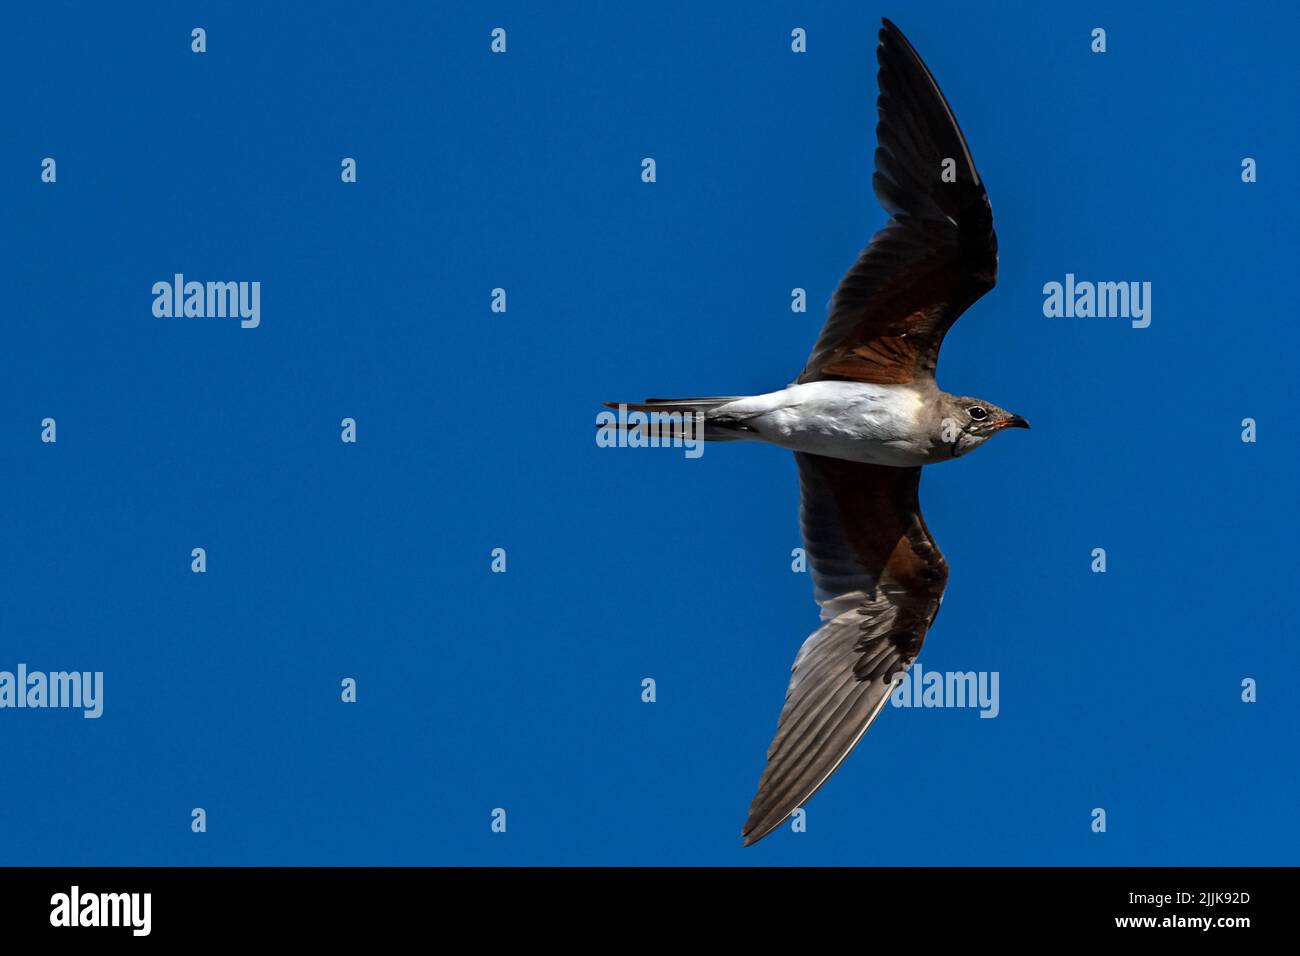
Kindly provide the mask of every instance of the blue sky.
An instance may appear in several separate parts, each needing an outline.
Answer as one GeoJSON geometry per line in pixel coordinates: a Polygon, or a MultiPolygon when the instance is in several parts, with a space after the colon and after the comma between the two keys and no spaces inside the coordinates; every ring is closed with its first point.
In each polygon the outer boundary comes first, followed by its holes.
{"type": "Polygon", "coordinates": [[[9,500],[0,517],[0,669],[104,671],[104,714],[0,709],[0,864],[1252,864],[1297,862],[1294,540],[1297,518],[1294,272],[1300,71],[1291,48],[1298,15],[1277,7],[992,4],[912,4],[498,5],[485,9],[317,4],[310,14],[204,6],[32,4],[5,11],[0,60],[12,96],[0,164],[0,214],[8,226],[6,347],[0,353],[0,455],[9,500]],[[770,391],[801,369],[837,280],[884,218],[870,192],[879,16],[893,18],[927,60],[959,118],[990,195],[1001,246],[1001,282],[958,323],[944,346],[939,383],[1023,413],[1033,424],[958,462],[926,469],[921,502],[952,572],[944,607],[919,659],[927,670],[998,672],[1001,711],[888,709],[808,810],[807,833],[781,831],[743,852],[739,836],[798,646],[817,623],[809,578],[789,568],[798,539],[796,478],[789,454],[759,445],[712,445],[698,461],[671,450],[597,448],[591,434],[598,400],[770,391]],[[191,279],[260,281],[262,325],[151,315],[151,285],[179,271],[191,279]],[[1044,317],[1042,285],[1065,278],[1152,282],[1152,323],[1044,317]],[[790,313],[791,288],[808,289],[808,313],[790,313]],[[491,29],[508,30],[507,54],[489,53],[491,29]],[[357,158],[358,182],[340,182],[341,158],[357,158]],[[191,548],[207,549],[208,572],[190,573],[191,548]],[[339,701],[341,678],[357,679],[357,703],[339,701]],[[1089,52],[1092,28],[1107,29],[1107,53],[1089,52]],[[356,445],[339,441],[344,416],[358,421],[356,445]],[[792,28],[807,30],[808,53],[790,52],[792,28]],[[1242,158],[1258,160],[1258,183],[1241,182],[1242,158]],[[39,441],[44,417],[57,419],[57,444],[39,441]],[[42,158],[57,159],[57,183],[40,182],[42,158]],[[190,52],[193,27],[207,29],[207,53],[190,52]],[[657,160],[657,183],[640,182],[642,158],[657,160]],[[1090,573],[1092,549],[1106,549],[1108,572],[1090,573]],[[190,832],[193,807],[207,810],[207,833],[190,832]],[[508,312],[489,311],[495,287],[507,289],[508,312]],[[507,549],[508,573],[489,570],[496,547],[507,549]],[[1245,417],[1258,421],[1258,442],[1240,441],[1245,417]],[[642,678],[657,681],[657,702],[641,702],[642,678]]]}

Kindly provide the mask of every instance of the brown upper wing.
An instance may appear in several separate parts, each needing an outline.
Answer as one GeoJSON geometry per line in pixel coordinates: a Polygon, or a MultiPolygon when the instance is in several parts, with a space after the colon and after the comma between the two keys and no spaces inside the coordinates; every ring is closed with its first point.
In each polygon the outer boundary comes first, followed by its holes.
{"type": "Polygon", "coordinates": [[[942,338],[961,312],[996,284],[997,244],[989,202],[969,150],[952,111],[923,61],[897,27],[885,19],[878,48],[878,120],[873,189],[891,219],[874,237],[837,288],[826,322],[799,382],[839,379],[885,384],[910,382],[933,375],[942,338]],[[944,182],[945,160],[952,160],[951,182],[944,182]]]}
{"type": "Polygon", "coordinates": [[[915,657],[938,610],[949,573],[921,515],[917,494],[921,469],[868,465],[796,452],[801,488],[801,524],[809,563],[824,624],[806,640],[794,662],[786,700],[743,834],[745,846],[757,841],[779,825],[826,781],[864,734],[915,657]]]}

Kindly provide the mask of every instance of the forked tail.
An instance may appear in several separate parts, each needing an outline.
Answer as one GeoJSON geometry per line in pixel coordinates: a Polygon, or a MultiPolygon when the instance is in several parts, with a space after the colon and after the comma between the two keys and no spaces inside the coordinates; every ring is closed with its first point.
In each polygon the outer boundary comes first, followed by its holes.
{"type": "Polygon", "coordinates": [[[611,425],[621,431],[640,431],[658,436],[662,439],[702,439],[708,441],[729,441],[746,438],[745,429],[737,422],[710,413],[745,396],[667,399],[650,398],[641,403],[602,403],[607,407],[620,412],[619,420],[611,425]],[[624,420],[625,413],[641,413],[624,420]]]}

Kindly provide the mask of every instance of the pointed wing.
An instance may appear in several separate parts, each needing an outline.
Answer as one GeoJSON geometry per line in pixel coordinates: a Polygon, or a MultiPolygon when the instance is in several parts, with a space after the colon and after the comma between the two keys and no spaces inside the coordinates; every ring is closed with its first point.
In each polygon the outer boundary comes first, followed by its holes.
{"type": "Polygon", "coordinates": [[[808,559],[824,624],[806,640],[794,661],[786,701],[743,832],[745,845],[753,844],[778,826],[825,782],[857,743],[883,707],[894,685],[914,660],[938,610],[948,575],[947,565],[921,517],[917,495],[921,469],[868,465],[796,452],[801,488],[801,525],[808,559]]]}
{"type": "Polygon", "coordinates": [[[883,384],[904,383],[933,376],[942,338],[961,313],[997,283],[997,244],[989,202],[969,150],[952,111],[923,61],[900,31],[885,19],[878,48],[878,120],[873,190],[891,218],[840,282],[831,304],[829,315],[799,382],[844,379],[883,384]],[[946,182],[944,173],[947,160],[951,171],[946,182]]]}

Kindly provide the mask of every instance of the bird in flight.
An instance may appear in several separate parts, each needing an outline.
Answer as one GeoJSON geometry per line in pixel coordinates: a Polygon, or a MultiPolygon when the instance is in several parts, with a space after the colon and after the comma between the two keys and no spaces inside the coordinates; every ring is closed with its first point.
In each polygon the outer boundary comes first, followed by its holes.
{"type": "Polygon", "coordinates": [[[934,77],[901,31],[886,18],[878,36],[878,117],[873,190],[890,217],[842,279],[830,303],[829,316],[801,375],[786,388],[762,395],[654,400],[623,406],[711,441],[755,440],[793,450],[801,489],[801,529],[822,623],[798,650],[776,732],[743,831],[743,845],[751,845],[774,830],[822,786],[866,732],[915,658],[937,614],[949,569],[920,512],[918,490],[922,467],[963,456],[1007,428],[1029,428],[1025,419],[985,400],[943,392],[934,379],[942,337],[962,313],[995,285],[999,260],[990,204],[965,139],[934,77]]]}

